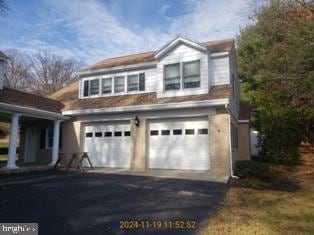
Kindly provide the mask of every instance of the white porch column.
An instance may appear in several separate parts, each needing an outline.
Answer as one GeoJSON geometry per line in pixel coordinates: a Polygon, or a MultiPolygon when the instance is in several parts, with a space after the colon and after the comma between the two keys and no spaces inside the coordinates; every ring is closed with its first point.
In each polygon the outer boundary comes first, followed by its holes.
{"type": "Polygon", "coordinates": [[[54,123],[53,138],[52,155],[52,160],[50,164],[50,165],[54,166],[58,159],[59,149],[59,140],[60,124],[61,120],[55,120],[54,123]]]}
{"type": "Polygon", "coordinates": [[[13,114],[11,118],[10,131],[9,143],[8,158],[7,164],[5,167],[5,168],[12,169],[18,168],[16,165],[16,154],[17,146],[18,130],[19,124],[18,126],[19,120],[19,114],[13,114]]]}

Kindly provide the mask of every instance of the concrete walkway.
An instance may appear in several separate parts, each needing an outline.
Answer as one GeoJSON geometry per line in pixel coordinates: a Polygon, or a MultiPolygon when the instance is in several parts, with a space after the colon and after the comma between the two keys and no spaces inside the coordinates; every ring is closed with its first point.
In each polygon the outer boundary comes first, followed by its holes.
{"type": "Polygon", "coordinates": [[[128,175],[137,176],[160,177],[161,178],[184,179],[202,181],[227,183],[229,178],[228,176],[224,177],[214,177],[210,172],[206,171],[200,171],[178,170],[160,170],[138,171],[132,171],[128,169],[116,168],[96,168],[93,170],[88,170],[88,172],[98,173],[109,174],[128,175]]]}

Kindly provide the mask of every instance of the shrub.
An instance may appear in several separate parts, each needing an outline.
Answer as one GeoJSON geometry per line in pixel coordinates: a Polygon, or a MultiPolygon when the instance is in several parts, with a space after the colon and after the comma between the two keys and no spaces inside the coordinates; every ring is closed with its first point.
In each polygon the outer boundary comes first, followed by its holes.
{"type": "Polygon", "coordinates": [[[254,161],[250,160],[242,160],[244,161],[240,161],[236,162],[235,169],[235,175],[242,179],[247,178],[256,178],[264,181],[268,181],[272,179],[275,175],[275,172],[270,168],[270,164],[263,162],[254,161]]]}
{"type": "Polygon", "coordinates": [[[262,150],[260,154],[263,159],[269,162],[280,164],[295,165],[300,162],[299,146],[302,138],[302,133],[300,129],[298,121],[297,112],[289,110],[290,111],[280,111],[276,110],[274,111],[270,111],[259,115],[261,140],[260,143],[262,150]]]}

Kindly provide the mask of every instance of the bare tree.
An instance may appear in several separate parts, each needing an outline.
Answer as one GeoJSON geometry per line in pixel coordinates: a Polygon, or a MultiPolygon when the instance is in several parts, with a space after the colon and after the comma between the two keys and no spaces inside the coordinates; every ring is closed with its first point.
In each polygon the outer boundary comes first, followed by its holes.
{"type": "Polygon", "coordinates": [[[24,53],[20,52],[16,49],[9,49],[5,51],[5,53],[8,58],[5,64],[5,78],[4,82],[5,86],[13,88],[25,90],[30,91],[30,85],[32,76],[31,73],[31,69],[32,65],[30,57],[24,53]]]}
{"type": "Polygon", "coordinates": [[[79,69],[79,64],[75,61],[71,59],[65,59],[55,54],[48,51],[42,51],[33,55],[32,60],[33,83],[32,90],[37,93],[41,95],[46,96],[56,91],[61,88],[66,84],[77,77],[77,73],[79,69]]]}
{"type": "Polygon", "coordinates": [[[0,0],[0,15],[2,15],[6,13],[9,9],[9,8],[5,0],[0,0]]]}

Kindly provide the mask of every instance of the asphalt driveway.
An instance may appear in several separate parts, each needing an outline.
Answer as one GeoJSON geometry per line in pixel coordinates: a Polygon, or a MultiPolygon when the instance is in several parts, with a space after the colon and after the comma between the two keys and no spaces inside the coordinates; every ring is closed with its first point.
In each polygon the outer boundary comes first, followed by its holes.
{"type": "Polygon", "coordinates": [[[41,173],[32,173],[7,176],[0,176],[0,222],[39,223],[39,234],[56,234],[60,235],[83,234],[103,235],[112,234],[195,234],[199,231],[216,208],[228,189],[228,185],[220,183],[175,179],[169,179],[150,177],[88,173],[84,174],[75,173],[49,172],[41,173]],[[120,226],[128,227],[132,226],[134,228],[120,228],[120,226]],[[191,228],[187,229],[188,220],[191,228]]]}

